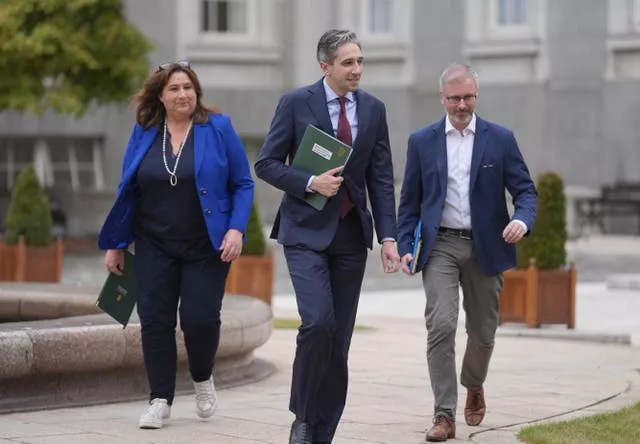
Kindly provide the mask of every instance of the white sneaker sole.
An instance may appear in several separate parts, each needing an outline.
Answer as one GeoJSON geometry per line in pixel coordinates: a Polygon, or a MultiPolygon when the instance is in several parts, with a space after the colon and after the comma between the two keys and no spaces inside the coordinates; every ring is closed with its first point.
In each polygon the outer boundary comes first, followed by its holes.
{"type": "Polygon", "coordinates": [[[216,401],[213,405],[213,407],[209,410],[201,410],[196,407],[196,413],[199,418],[205,420],[211,419],[215,412],[217,408],[217,399],[216,401]]]}
{"type": "Polygon", "coordinates": [[[139,428],[142,429],[159,429],[163,427],[164,423],[163,422],[157,423],[159,422],[147,421],[142,421],[142,419],[139,423],[139,428]]]}
{"type": "Polygon", "coordinates": [[[139,428],[142,429],[159,429],[163,427],[166,419],[167,421],[170,417],[170,410],[168,413],[164,414],[162,420],[158,421],[148,420],[143,420],[142,417],[139,421],[139,428]]]}

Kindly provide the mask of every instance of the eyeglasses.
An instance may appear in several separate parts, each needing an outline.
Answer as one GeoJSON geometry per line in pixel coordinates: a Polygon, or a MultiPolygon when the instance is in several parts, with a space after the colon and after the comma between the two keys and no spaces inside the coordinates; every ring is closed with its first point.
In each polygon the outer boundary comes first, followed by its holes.
{"type": "Polygon", "coordinates": [[[459,96],[445,96],[446,99],[448,103],[453,105],[458,104],[462,101],[463,101],[468,104],[473,102],[477,99],[477,94],[469,94],[471,95],[459,96]]]}
{"type": "Polygon", "coordinates": [[[191,68],[190,62],[185,60],[180,60],[182,61],[170,62],[159,65],[156,71],[157,72],[159,72],[169,68],[172,66],[177,65],[184,68],[188,69],[192,69],[191,68]]]}

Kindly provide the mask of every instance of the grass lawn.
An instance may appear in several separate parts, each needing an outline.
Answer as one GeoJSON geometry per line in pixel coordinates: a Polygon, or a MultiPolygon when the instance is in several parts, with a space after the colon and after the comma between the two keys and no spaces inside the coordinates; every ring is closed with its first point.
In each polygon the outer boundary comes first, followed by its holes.
{"type": "MultiPolygon", "coordinates": [[[[300,320],[293,318],[274,318],[274,328],[279,329],[297,329],[300,324],[300,320]]],[[[359,331],[371,331],[376,329],[370,326],[356,324],[354,330],[359,331]]]]}
{"type": "Polygon", "coordinates": [[[640,443],[640,403],[631,407],[615,412],[597,415],[564,422],[559,422],[527,427],[520,431],[518,438],[524,442],[531,444],[633,444],[640,443]]]}

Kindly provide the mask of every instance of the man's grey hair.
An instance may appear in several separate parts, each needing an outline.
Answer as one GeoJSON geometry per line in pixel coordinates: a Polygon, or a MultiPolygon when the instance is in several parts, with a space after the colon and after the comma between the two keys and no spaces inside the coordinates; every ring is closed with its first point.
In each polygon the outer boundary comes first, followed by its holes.
{"type": "Polygon", "coordinates": [[[439,85],[440,91],[443,91],[444,84],[450,82],[463,81],[470,78],[474,79],[477,87],[479,88],[478,74],[468,65],[459,63],[453,63],[444,69],[441,74],[439,81],[439,85]]]}
{"type": "Polygon", "coordinates": [[[361,50],[361,44],[356,35],[353,31],[335,29],[331,29],[324,33],[319,40],[317,47],[317,58],[318,62],[324,62],[328,64],[332,64],[336,57],[338,48],[344,44],[349,43],[355,43],[361,50]]]}

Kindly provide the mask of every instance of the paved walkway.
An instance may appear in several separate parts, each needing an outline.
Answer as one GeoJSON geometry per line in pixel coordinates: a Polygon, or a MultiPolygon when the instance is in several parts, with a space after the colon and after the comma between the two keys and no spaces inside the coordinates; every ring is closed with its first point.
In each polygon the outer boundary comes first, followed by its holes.
{"type": "MultiPolygon", "coordinates": [[[[556,416],[561,419],[615,409],[640,401],[640,354],[637,349],[628,346],[504,336],[499,335],[490,373],[486,386],[488,413],[482,427],[467,427],[459,409],[458,416],[458,439],[448,442],[509,443],[517,442],[514,433],[520,426],[529,422],[556,416]]],[[[291,361],[294,350],[295,330],[276,330],[270,340],[256,355],[275,364],[279,370],[275,375],[259,383],[221,391],[219,409],[212,422],[202,422],[195,419],[192,396],[177,397],[170,424],[160,431],[145,431],[137,429],[137,418],[144,406],[144,401],[82,408],[0,415],[0,444],[31,443],[53,444],[164,443],[229,443],[240,444],[263,443],[283,444],[287,442],[291,414],[287,411],[291,361]]],[[[424,354],[425,338],[423,322],[419,317],[383,317],[361,316],[359,322],[376,327],[374,331],[356,331],[350,354],[351,382],[347,409],[335,440],[336,444],[380,443],[389,444],[416,444],[423,441],[425,429],[429,424],[433,400],[429,386],[424,354]]],[[[462,331],[458,338],[458,359],[462,354],[465,340],[462,331]]],[[[287,316],[292,314],[285,309],[276,309],[276,315],[287,316]]],[[[461,390],[460,403],[464,403],[464,394],[461,390]]]]}
{"type": "MultiPolygon", "coordinates": [[[[565,325],[544,325],[538,329],[527,329],[521,324],[505,324],[499,328],[499,334],[512,336],[529,335],[546,338],[559,338],[586,341],[617,342],[640,347],[640,321],[638,317],[640,310],[640,290],[610,289],[606,283],[590,283],[578,283],[576,291],[576,323],[574,331],[567,329],[565,325]]],[[[365,292],[361,295],[358,315],[359,319],[380,315],[418,320],[422,319],[425,302],[424,290],[400,290],[365,292]]],[[[274,309],[277,313],[285,313],[295,317],[296,304],[294,294],[283,294],[274,297],[274,309]]],[[[459,328],[464,328],[464,312],[461,307],[459,315],[459,328]]],[[[410,278],[420,282],[420,276],[410,278]]]]}
{"type": "MultiPolygon", "coordinates": [[[[570,255],[585,266],[577,270],[584,276],[577,289],[576,329],[571,331],[559,326],[530,330],[517,326],[501,325],[486,387],[488,413],[481,427],[472,428],[465,425],[461,410],[465,395],[461,388],[458,418],[458,439],[448,441],[501,444],[518,442],[514,434],[525,424],[541,420],[562,420],[582,415],[614,410],[640,401],[640,322],[636,320],[640,309],[640,291],[637,286],[610,288],[603,279],[612,272],[639,273],[640,245],[639,240],[593,238],[569,244],[570,255]],[[599,343],[594,340],[633,344],[599,343]],[[594,273],[604,278],[588,279],[594,273]]],[[[196,419],[191,395],[176,398],[170,424],[160,431],[142,431],[137,428],[137,418],[145,406],[144,401],[81,408],[44,411],[0,416],[0,444],[31,443],[54,444],[185,443],[286,444],[292,415],[288,411],[288,396],[296,331],[277,329],[267,344],[257,351],[257,357],[271,362],[279,369],[275,375],[259,383],[220,391],[220,408],[211,422],[202,422],[196,419]]],[[[363,292],[357,322],[375,327],[374,331],[357,331],[354,335],[350,357],[351,380],[348,404],[335,440],[336,444],[382,443],[387,444],[420,444],[429,425],[433,402],[425,360],[426,337],[422,318],[424,299],[419,278],[375,276],[369,287],[384,290],[363,292]],[[400,281],[404,289],[395,288],[400,281]]],[[[274,299],[274,314],[279,317],[295,317],[295,300],[289,292],[283,275],[277,290],[282,293],[274,299]]],[[[458,366],[464,350],[465,335],[461,326],[457,344],[458,366]]],[[[375,251],[371,256],[370,270],[380,269],[375,251]]],[[[94,281],[90,272],[85,278],[94,281]]]]}

